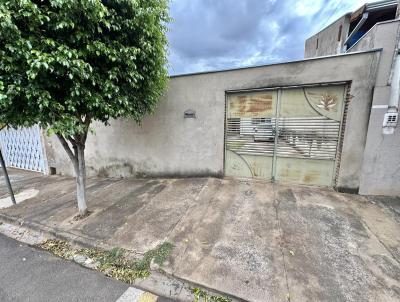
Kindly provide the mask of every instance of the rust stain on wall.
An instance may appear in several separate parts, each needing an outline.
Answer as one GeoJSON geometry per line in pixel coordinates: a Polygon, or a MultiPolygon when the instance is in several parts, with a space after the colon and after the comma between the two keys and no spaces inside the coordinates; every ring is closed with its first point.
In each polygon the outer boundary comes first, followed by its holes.
{"type": "Polygon", "coordinates": [[[307,184],[311,184],[315,182],[313,181],[316,181],[320,175],[318,172],[309,172],[304,176],[303,183],[307,184]]]}

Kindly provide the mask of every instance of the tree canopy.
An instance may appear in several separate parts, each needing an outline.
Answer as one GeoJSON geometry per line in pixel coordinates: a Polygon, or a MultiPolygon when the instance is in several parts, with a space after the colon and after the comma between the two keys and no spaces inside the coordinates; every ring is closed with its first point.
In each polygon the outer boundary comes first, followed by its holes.
{"type": "Polygon", "coordinates": [[[0,5],[0,120],[11,127],[28,126],[38,123],[57,135],[73,164],[77,178],[77,198],[80,215],[86,215],[85,180],[86,176],[84,152],[88,131],[92,121],[99,121],[108,124],[109,119],[127,117],[139,122],[147,114],[153,112],[166,86],[167,78],[167,49],[166,26],[169,21],[167,0],[1,0],[0,5]]]}
{"type": "Polygon", "coordinates": [[[100,121],[106,123],[110,118],[129,117],[139,122],[145,114],[152,112],[165,87],[167,79],[166,60],[166,24],[169,20],[168,13],[168,4],[166,0],[7,0],[0,3],[0,119],[12,126],[29,125],[40,123],[58,133],[72,135],[84,131],[86,119],[100,121]]]}

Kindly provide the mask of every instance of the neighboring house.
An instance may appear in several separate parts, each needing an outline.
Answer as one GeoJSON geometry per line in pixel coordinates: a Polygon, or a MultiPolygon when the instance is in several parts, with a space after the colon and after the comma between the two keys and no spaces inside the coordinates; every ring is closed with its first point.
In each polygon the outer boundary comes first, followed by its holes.
{"type": "MultiPolygon", "coordinates": [[[[282,182],[333,187],[339,190],[364,194],[400,195],[400,134],[397,126],[397,112],[399,97],[399,21],[396,16],[397,1],[385,1],[367,5],[354,13],[348,14],[306,41],[306,60],[238,69],[182,75],[171,77],[168,89],[155,114],[146,118],[140,127],[130,120],[114,120],[109,128],[99,124],[93,124],[96,134],[89,136],[86,149],[88,175],[112,176],[161,177],[223,176],[253,178],[282,182]]],[[[72,174],[73,170],[68,158],[56,137],[44,137],[44,145],[47,170],[63,174],[72,174]]]]}
{"type": "Polygon", "coordinates": [[[368,128],[359,187],[361,194],[387,194],[400,195],[400,132],[397,124],[399,103],[400,61],[399,53],[400,49],[400,26],[398,1],[387,0],[364,5],[354,12],[347,14],[306,41],[305,56],[306,58],[344,53],[348,54],[367,50],[380,49],[380,60],[374,85],[373,94],[370,98],[368,128]]]}
{"type": "MultiPolygon", "coordinates": [[[[392,21],[396,19],[398,0],[386,0],[377,2],[365,4],[357,10],[346,14],[307,40],[305,44],[305,58],[309,58],[321,56],[333,55],[347,52],[352,46],[362,39],[364,35],[372,29],[377,23],[381,23],[387,21],[392,21]]],[[[372,49],[373,45],[370,44],[368,48],[372,49]]]]}

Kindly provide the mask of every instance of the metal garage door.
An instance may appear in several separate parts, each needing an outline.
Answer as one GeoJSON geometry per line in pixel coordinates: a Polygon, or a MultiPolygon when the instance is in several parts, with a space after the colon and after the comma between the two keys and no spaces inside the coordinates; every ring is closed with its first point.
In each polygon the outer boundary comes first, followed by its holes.
{"type": "Polygon", "coordinates": [[[303,87],[247,92],[228,93],[227,97],[226,120],[225,175],[230,176],[269,179],[285,182],[326,186],[332,186],[336,167],[335,163],[340,134],[345,95],[345,85],[331,85],[329,86],[303,87]]]}

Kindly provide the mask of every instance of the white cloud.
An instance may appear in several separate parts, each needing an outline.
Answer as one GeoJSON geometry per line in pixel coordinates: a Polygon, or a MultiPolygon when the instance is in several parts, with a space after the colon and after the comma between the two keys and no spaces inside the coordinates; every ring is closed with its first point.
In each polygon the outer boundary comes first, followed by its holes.
{"type": "Polygon", "coordinates": [[[299,0],[295,3],[294,7],[295,13],[300,16],[306,16],[311,15],[316,13],[320,10],[322,6],[324,1],[322,0],[299,0]]]}
{"type": "Polygon", "coordinates": [[[171,16],[175,20],[170,26],[169,38],[170,44],[170,73],[175,74],[232,68],[294,60],[303,58],[305,40],[310,36],[346,13],[355,10],[363,4],[364,0],[219,0],[171,0],[171,16]]]}

